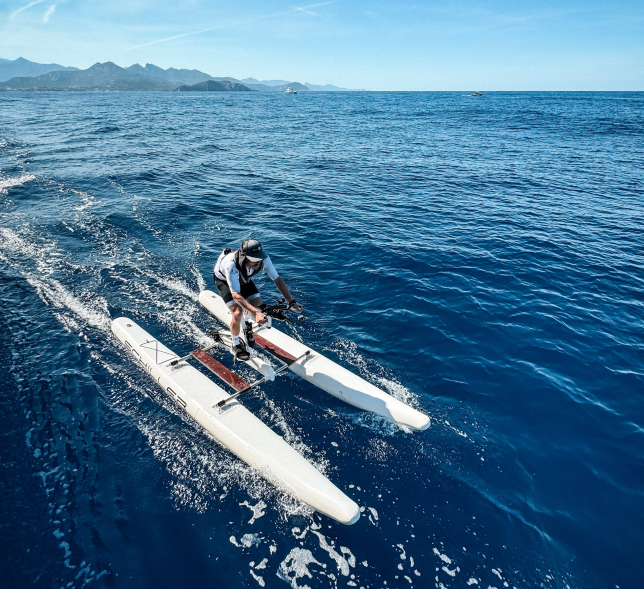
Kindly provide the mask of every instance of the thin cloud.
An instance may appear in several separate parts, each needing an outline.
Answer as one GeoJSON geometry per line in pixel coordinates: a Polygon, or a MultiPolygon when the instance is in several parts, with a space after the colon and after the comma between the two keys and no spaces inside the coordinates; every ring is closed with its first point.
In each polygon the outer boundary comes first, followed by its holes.
{"type": "MultiPolygon", "coordinates": [[[[285,11],[262,16],[228,25],[222,25],[210,28],[160,39],[130,47],[125,50],[127,51],[182,38],[222,29],[233,28],[237,26],[243,26],[264,20],[297,12],[301,12],[317,16],[317,14],[308,10],[310,9],[335,3],[340,0],[334,0],[315,4],[302,7],[296,7],[290,10],[285,11]]],[[[45,0],[36,0],[39,2],[45,0]]]]}
{"type": "Polygon", "coordinates": [[[156,40],[127,48],[127,50],[137,49],[143,47],[165,42],[180,38],[196,35],[216,30],[227,28],[226,26],[220,26],[184,34],[177,35],[170,37],[156,40]]]}
{"type": "Polygon", "coordinates": [[[19,9],[12,14],[11,14],[9,18],[11,19],[23,11],[28,9],[33,6],[43,2],[46,0],[35,0],[35,1],[19,9]]]}
{"type": "Polygon", "coordinates": [[[43,17],[43,23],[44,23],[48,22],[49,18],[54,11],[55,11],[56,5],[54,4],[49,7],[45,13],[43,17]]]}
{"type": "Polygon", "coordinates": [[[314,8],[321,6],[332,4],[339,0],[335,0],[327,2],[319,3],[302,7],[295,7],[291,12],[300,12],[312,15],[320,18],[324,18],[309,9],[314,8]]]}
{"type": "Polygon", "coordinates": [[[309,14],[315,16],[319,16],[318,14],[303,7],[297,7],[293,10],[296,11],[301,12],[307,14],[309,14]]]}

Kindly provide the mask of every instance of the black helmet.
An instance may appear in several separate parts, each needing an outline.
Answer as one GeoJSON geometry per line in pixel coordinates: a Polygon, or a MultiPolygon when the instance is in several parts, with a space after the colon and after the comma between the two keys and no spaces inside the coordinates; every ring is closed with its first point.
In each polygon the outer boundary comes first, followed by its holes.
{"type": "Polygon", "coordinates": [[[243,242],[240,249],[241,254],[247,259],[253,262],[257,262],[265,259],[269,256],[264,252],[261,242],[255,239],[250,239],[243,242]]]}

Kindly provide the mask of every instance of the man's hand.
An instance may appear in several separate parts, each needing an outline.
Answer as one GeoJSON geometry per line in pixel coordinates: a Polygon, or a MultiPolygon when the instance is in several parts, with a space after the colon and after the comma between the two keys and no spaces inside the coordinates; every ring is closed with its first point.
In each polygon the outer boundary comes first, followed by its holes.
{"type": "Polygon", "coordinates": [[[300,303],[299,305],[295,300],[292,300],[289,304],[289,310],[291,310],[299,314],[303,311],[303,307],[300,303]]]}
{"type": "Polygon", "coordinates": [[[266,323],[267,319],[266,315],[264,314],[260,311],[256,311],[255,314],[255,320],[258,325],[262,325],[262,324],[266,323]]]}

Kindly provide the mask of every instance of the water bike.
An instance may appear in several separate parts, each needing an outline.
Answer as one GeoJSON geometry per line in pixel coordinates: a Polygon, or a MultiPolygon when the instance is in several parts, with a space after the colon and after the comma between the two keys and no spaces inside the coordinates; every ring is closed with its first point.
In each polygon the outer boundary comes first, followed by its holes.
{"type": "MultiPolygon", "coordinates": [[[[232,353],[232,339],[229,330],[219,329],[212,333],[215,339],[214,345],[193,351],[182,358],[127,317],[121,317],[112,321],[112,331],[145,370],[173,400],[217,440],[277,487],[288,492],[317,511],[345,524],[353,524],[360,518],[359,506],[279,436],[240,403],[239,397],[288,369],[336,397],[361,409],[374,412],[411,429],[422,430],[429,427],[429,417],[403,403],[305,345],[272,326],[272,320],[299,321],[301,317],[293,319],[286,315],[289,306],[282,302],[263,310],[270,320],[262,326],[243,317],[241,335],[252,355],[245,363],[262,375],[250,383],[218,361],[211,353],[224,348],[232,353]],[[195,359],[235,391],[231,394],[214,382],[189,362],[195,359]],[[275,368],[255,351],[258,346],[277,362],[279,367],[275,368]]],[[[200,293],[200,303],[226,325],[230,324],[231,314],[219,295],[207,290],[200,293]]]]}

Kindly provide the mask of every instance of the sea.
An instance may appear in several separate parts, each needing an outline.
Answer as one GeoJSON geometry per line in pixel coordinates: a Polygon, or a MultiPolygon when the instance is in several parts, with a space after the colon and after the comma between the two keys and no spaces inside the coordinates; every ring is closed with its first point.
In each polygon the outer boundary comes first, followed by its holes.
{"type": "MultiPolygon", "coordinates": [[[[52,93],[0,93],[0,583],[3,587],[156,589],[211,588],[518,589],[638,589],[644,586],[644,93],[508,92],[356,93],[52,93]],[[398,399],[431,416],[430,428],[414,432],[346,404],[288,372],[239,400],[361,506],[361,520],[348,527],[315,512],[272,485],[216,441],[165,394],[111,333],[111,321],[125,315],[180,355],[213,343],[207,332],[219,324],[198,302],[199,291],[213,289],[212,268],[221,251],[252,237],[260,240],[308,319],[279,327],[398,399]]],[[[280,294],[265,274],[257,282],[265,302],[276,302],[280,294]]],[[[256,378],[224,352],[217,357],[247,379],[256,378]]]]}

